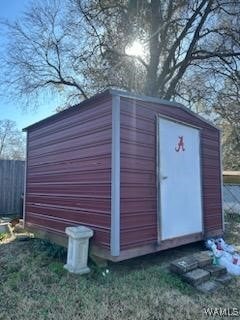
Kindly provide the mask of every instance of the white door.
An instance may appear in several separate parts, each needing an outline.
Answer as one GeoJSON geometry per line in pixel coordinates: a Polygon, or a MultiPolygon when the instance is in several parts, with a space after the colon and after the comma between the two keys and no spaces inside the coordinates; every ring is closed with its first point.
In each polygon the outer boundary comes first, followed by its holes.
{"type": "Polygon", "coordinates": [[[159,127],[159,167],[160,191],[160,238],[164,240],[195,233],[202,232],[202,213],[201,190],[200,165],[200,137],[198,129],[168,120],[160,118],[158,123],[159,127]]]}

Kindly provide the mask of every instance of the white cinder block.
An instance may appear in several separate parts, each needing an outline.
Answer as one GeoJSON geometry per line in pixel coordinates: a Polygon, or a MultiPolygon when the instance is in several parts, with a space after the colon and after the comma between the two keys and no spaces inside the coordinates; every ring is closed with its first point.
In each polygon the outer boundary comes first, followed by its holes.
{"type": "Polygon", "coordinates": [[[78,226],[76,227],[67,227],[65,230],[66,234],[69,236],[68,243],[67,264],[63,266],[66,269],[70,272],[72,273],[76,273],[81,274],[88,273],[90,270],[87,265],[88,257],[89,242],[89,238],[93,236],[93,231],[90,229],[84,226],[78,226]]]}

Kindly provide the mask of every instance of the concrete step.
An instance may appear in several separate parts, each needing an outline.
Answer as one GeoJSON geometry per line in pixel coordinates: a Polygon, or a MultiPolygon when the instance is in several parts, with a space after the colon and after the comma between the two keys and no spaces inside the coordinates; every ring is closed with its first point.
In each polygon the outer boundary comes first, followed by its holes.
{"type": "Polygon", "coordinates": [[[192,256],[197,260],[198,264],[198,268],[199,267],[201,268],[212,264],[213,258],[209,253],[208,251],[204,251],[204,252],[197,253],[192,256]]]}
{"type": "Polygon", "coordinates": [[[182,277],[185,281],[194,286],[197,286],[205,282],[210,279],[210,274],[208,271],[198,268],[195,269],[186,273],[182,275],[182,277]]]}
{"type": "Polygon", "coordinates": [[[199,285],[195,286],[197,287],[195,288],[203,293],[210,293],[215,291],[222,285],[219,282],[210,280],[211,281],[208,281],[204,282],[199,285]]]}
{"type": "Polygon", "coordinates": [[[233,277],[227,273],[226,268],[221,266],[212,264],[213,260],[212,255],[210,251],[206,251],[197,253],[192,256],[183,257],[173,261],[170,265],[170,270],[175,273],[179,275],[183,280],[187,282],[193,286],[198,290],[204,293],[208,293],[213,292],[223,285],[227,285],[231,281],[233,277]]]}
{"type": "Polygon", "coordinates": [[[208,265],[210,266],[205,266],[204,269],[205,270],[209,272],[211,276],[216,277],[218,277],[227,273],[227,271],[225,267],[218,265],[208,265]]]}
{"type": "Polygon", "coordinates": [[[215,280],[220,283],[226,285],[230,283],[233,278],[233,276],[227,273],[227,274],[222,275],[216,278],[215,280]]]}
{"type": "Polygon", "coordinates": [[[195,258],[190,256],[186,256],[173,261],[170,265],[170,270],[175,273],[181,275],[187,272],[197,268],[198,264],[198,262],[195,258]]]}

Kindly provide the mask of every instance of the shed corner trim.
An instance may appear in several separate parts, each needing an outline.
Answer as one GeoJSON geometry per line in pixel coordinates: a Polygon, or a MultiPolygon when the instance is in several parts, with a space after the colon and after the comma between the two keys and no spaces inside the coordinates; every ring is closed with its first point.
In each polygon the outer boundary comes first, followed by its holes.
{"type": "Polygon", "coordinates": [[[223,196],[223,164],[223,154],[221,140],[222,142],[222,133],[223,132],[219,131],[219,151],[220,169],[220,173],[221,191],[221,205],[222,213],[221,211],[222,223],[222,227],[223,233],[225,230],[225,220],[224,213],[223,196]]]}
{"type": "Polygon", "coordinates": [[[112,162],[111,177],[111,237],[110,241],[111,253],[112,256],[120,256],[120,95],[112,95],[112,154],[112,159],[111,164],[112,162]]]}
{"type": "Polygon", "coordinates": [[[27,175],[28,159],[28,144],[29,140],[28,136],[28,132],[26,132],[26,158],[25,162],[24,177],[24,185],[23,202],[23,226],[25,229],[26,225],[26,201],[27,185],[27,175]]]}

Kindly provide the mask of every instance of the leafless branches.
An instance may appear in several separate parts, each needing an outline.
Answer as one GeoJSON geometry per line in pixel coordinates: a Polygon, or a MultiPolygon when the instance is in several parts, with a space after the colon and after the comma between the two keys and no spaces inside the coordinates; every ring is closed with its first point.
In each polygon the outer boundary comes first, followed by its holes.
{"type": "Polygon", "coordinates": [[[23,97],[27,96],[34,97],[42,93],[45,89],[61,91],[66,90],[63,88],[73,88],[78,93],[79,99],[83,98],[87,98],[87,91],[81,80],[81,75],[75,73],[71,65],[72,57],[71,47],[68,45],[72,43],[72,34],[69,33],[70,27],[64,20],[64,11],[59,0],[53,0],[48,2],[34,5],[30,10],[26,12],[22,19],[13,23],[6,21],[1,21],[7,33],[9,41],[8,45],[7,54],[1,58],[1,66],[4,71],[0,79],[0,84],[10,89],[10,94],[14,94],[23,97]]]}
{"type": "Polygon", "coordinates": [[[122,0],[118,1],[108,0],[68,0],[63,3],[58,0],[36,2],[21,20],[13,24],[4,22],[10,40],[7,55],[0,61],[3,72],[0,83],[10,88],[20,97],[40,95],[45,89],[62,94],[68,103],[70,98],[83,99],[96,92],[110,86],[114,86],[169,99],[180,98],[190,102],[193,96],[201,100],[200,87],[203,86],[202,99],[206,97],[203,91],[211,92],[212,98],[216,97],[216,91],[223,87],[226,79],[238,81],[240,52],[240,25],[239,21],[240,5],[238,0],[174,0],[168,1],[122,0]],[[144,55],[128,55],[125,48],[136,40],[141,42],[145,49],[144,55]],[[199,79],[196,83],[191,82],[192,78],[199,79]],[[191,90],[185,89],[191,84],[191,90]],[[188,91],[193,93],[188,97],[188,91]],[[193,94],[194,89],[198,94],[193,94]]]}
{"type": "Polygon", "coordinates": [[[24,151],[25,149],[24,144],[25,142],[22,134],[16,127],[16,123],[13,121],[7,119],[5,120],[0,120],[0,159],[6,159],[23,160],[24,158],[24,151]]]}

